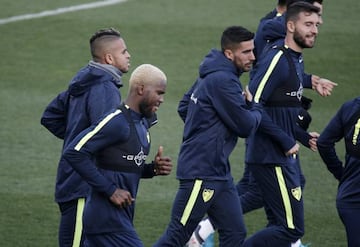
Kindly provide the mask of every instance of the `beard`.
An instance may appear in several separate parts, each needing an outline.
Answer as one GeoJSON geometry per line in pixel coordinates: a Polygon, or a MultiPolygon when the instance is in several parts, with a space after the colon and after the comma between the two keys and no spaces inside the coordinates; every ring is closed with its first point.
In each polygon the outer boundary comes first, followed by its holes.
{"type": "Polygon", "coordinates": [[[300,47],[304,49],[305,48],[312,48],[314,45],[314,41],[312,44],[308,44],[306,43],[306,39],[299,34],[299,32],[295,31],[293,38],[294,42],[300,47]]]}
{"type": "Polygon", "coordinates": [[[150,118],[152,117],[154,113],[152,112],[152,108],[146,101],[142,101],[139,105],[139,109],[141,114],[146,118],[150,118]]]}

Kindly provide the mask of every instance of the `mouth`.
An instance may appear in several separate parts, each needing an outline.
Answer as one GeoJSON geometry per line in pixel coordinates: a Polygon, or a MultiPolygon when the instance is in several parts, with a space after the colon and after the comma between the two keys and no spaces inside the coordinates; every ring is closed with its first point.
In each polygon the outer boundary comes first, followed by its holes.
{"type": "Polygon", "coordinates": [[[247,63],[249,64],[245,64],[244,69],[245,71],[249,71],[252,67],[252,63],[247,63]]]}
{"type": "Polygon", "coordinates": [[[315,41],[316,37],[316,35],[315,35],[308,36],[308,39],[312,40],[310,41],[315,41]]]}
{"type": "Polygon", "coordinates": [[[152,108],[152,112],[156,112],[159,108],[159,105],[157,105],[152,108]]]}

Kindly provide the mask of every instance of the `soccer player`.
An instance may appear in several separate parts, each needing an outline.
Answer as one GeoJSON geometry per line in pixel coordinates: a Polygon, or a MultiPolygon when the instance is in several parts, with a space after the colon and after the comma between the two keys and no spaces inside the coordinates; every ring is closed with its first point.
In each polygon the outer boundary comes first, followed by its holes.
{"type": "Polygon", "coordinates": [[[246,137],[256,130],[260,121],[261,109],[258,104],[248,105],[245,100],[239,78],[242,72],[249,71],[255,58],[253,53],[254,45],[253,40],[254,34],[243,27],[237,26],[232,26],[225,29],[221,38],[221,50],[212,49],[201,63],[199,70],[200,75],[193,86],[184,96],[179,105],[178,111],[185,123],[182,143],[178,159],[177,175],[180,185],[173,205],[170,222],[166,230],[154,246],[160,247],[165,246],[184,246],[200,221],[205,214],[211,216],[218,228],[220,246],[241,246],[246,236],[246,231],[242,216],[240,203],[230,171],[229,156],[236,145],[238,137],[246,137]]]}
{"type": "MultiPolygon", "coordinates": [[[[256,187],[256,183],[250,174],[247,166],[245,163],[245,169],[243,178],[238,182],[237,186],[241,200],[244,213],[254,210],[263,206],[261,196],[256,187]]],[[[301,102],[303,107],[300,110],[298,115],[297,122],[300,128],[297,128],[296,133],[296,138],[299,142],[313,151],[317,151],[316,142],[319,135],[317,132],[306,132],[307,129],[311,120],[311,117],[307,111],[312,101],[302,95],[301,102]]],[[[267,47],[264,48],[263,55],[270,49],[271,46],[276,45],[280,46],[283,45],[286,31],[285,21],[286,15],[286,11],[280,16],[272,19],[265,22],[264,23],[258,32],[262,34],[261,37],[267,40],[267,47]]],[[[333,88],[336,84],[326,79],[313,75],[303,74],[303,84],[304,88],[313,88],[322,96],[326,96],[330,95],[333,88]]],[[[320,9],[319,14],[319,23],[322,24],[322,0],[306,0],[304,1],[312,4],[320,9]]],[[[302,187],[303,189],[305,185],[305,178],[301,172],[302,187]]],[[[295,2],[300,2],[297,0],[287,0],[287,6],[295,2]]],[[[254,73],[257,71],[257,67],[251,71],[254,73]]],[[[300,165],[299,168],[301,170],[300,165]]]]}
{"type": "MultiPolygon", "coordinates": [[[[282,15],[286,10],[286,0],[278,0],[278,2],[275,8],[270,12],[260,19],[260,21],[255,34],[254,41],[255,49],[254,47],[255,60],[253,66],[255,66],[258,58],[262,52],[268,41],[263,37],[264,34],[262,30],[266,22],[274,18],[282,15]]],[[[252,72],[249,73],[252,74],[252,72]]]]}
{"type": "MultiPolygon", "coordinates": [[[[286,1],[278,1],[276,8],[261,19],[254,40],[256,57],[261,57],[264,47],[267,51],[275,41],[282,45],[286,30],[285,23],[285,13],[287,5],[300,0],[290,0],[286,1]],[[263,30],[263,26],[267,26],[270,31],[274,32],[271,37],[271,41],[268,32],[263,30]],[[275,30],[271,27],[274,26],[275,30]]],[[[245,165],[243,176],[236,185],[241,201],[243,213],[246,213],[264,206],[262,196],[256,185],[254,178],[250,174],[247,164],[245,165]]],[[[303,96],[301,100],[302,106],[299,113],[297,121],[300,128],[297,128],[296,135],[297,140],[305,146],[316,152],[316,140],[319,135],[317,132],[306,132],[311,121],[311,116],[307,111],[311,105],[311,100],[303,96]]],[[[200,246],[206,239],[206,243],[210,246],[214,244],[209,244],[208,237],[212,235],[215,231],[214,226],[208,218],[204,218],[200,223],[196,230],[192,235],[188,243],[188,247],[193,247],[200,246]]],[[[318,85],[319,80],[318,76],[305,75],[304,87],[313,88],[318,91],[319,94],[323,94],[325,90],[322,88],[327,88],[329,94],[335,84],[326,79],[321,79],[321,85],[318,85]],[[312,85],[312,83],[317,83],[316,85],[312,85]],[[314,77],[313,81],[310,80],[314,77]]],[[[321,7],[322,0],[306,0],[309,2],[319,7],[321,7]]],[[[305,184],[305,177],[301,174],[302,184],[303,188],[305,184]]],[[[251,75],[255,73],[256,69],[250,71],[251,75]]],[[[271,216],[268,215],[269,221],[271,221],[271,216]]],[[[253,65],[256,67],[255,60],[253,65]]],[[[328,96],[324,94],[323,96],[328,96]]]]}
{"type": "MultiPolygon", "coordinates": [[[[262,56],[274,45],[283,45],[283,41],[285,37],[286,33],[286,25],[285,21],[286,17],[286,10],[282,15],[266,21],[259,27],[257,33],[261,33],[259,34],[257,43],[263,44],[262,49],[261,46],[257,48],[257,60],[261,59],[262,56]]],[[[316,75],[305,74],[305,83],[311,85],[310,87],[317,91],[321,96],[327,96],[331,95],[332,90],[337,84],[327,79],[320,77],[316,75]]],[[[319,15],[319,21],[321,25],[323,22],[322,16],[323,6],[323,0],[287,0],[287,7],[293,3],[300,1],[304,1],[315,5],[320,8],[319,15]]],[[[255,70],[251,71],[252,76],[255,72],[257,67],[254,66],[255,70]]]]}
{"type": "Polygon", "coordinates": [[[131,75],[129,83],[129,91],[127,97],[118,109],[114,109],[95,124],[81,132],[65,149],[62,157],[91,187],[91,192],[85,206],[83,217],[85,240],[85,245],[89,247],[110,246],[126,247],[131,246],[142,247],[143,245],[134,228],[133,223],[136,197],[140,178],[150,178],[156,175],[168,175],[171,171],[172,166],[171,159],[163,154],[163,148],[160,146],[153,162],[149,164],[144,163],[150,150],[150,136],[148,130],[150,126],[147,119],[155,113],[163,102],[167,83],[165,74],[158,68],[149,64],[143,64],[136,68],[131,75]]]}
{"type": "Polygon", "coordinates": [[[360,237],[359,233],[360,221],[360,140],[360,96],[344,103],[322,132],[317,142],[319,153],[327,168],[339,182],[338,190],[336,200],[337,211],[345,227],[347,237],[348,247],[353,247],[360,246],[360,237]],[[335,149],[335,144],[342,139],[344,139],[346,153],[344,163],[339,158],[335,149]]]}
{"type": "Polygon", "coordinates": [[[265,203],[276,223],[259,231],[244,242],[244,247],[259,246],[268,246],[287,247],[302,237],[304,233],[304,216],[301,183],[301,173],[296,158],[300,146],[296,142],[296,123],[301,104],[301,98],[303,90],[304,72],[302,53],[303,49],[313,47],[318,33],[319,19],[319,8],[311,4],[303,2],[296,2],[287,8],[286,21],[287,28],[284,46],[279,47],[275,46],[265,54],[258,64],[258,69],[251,80],[249,87],[254,96],[254,101],[264,105],[264,111],[259,129],[252,135],[248,139],[246,155],[246,162],[262,194],[265,203]]]}
{"type": "MultiPolygon", "coordinates": [[[[63,150],[67,147],[72,140],[82,131],[97,121],[103,114],[120,105],[121,101],[121,97],[119,89],[122,85],[121,77],[124,73],[128,72],[130,64],[130,55],[124,40],[119,31],[113,28],[100,29],[92,35],[89,42],[92,59],[89,63],[77,73],[71,81],[67,90],[59,94],[46,108],[41,119],[41,123],[52,133],[63,140],[63,150]]],[[[58,164],[55,192],[55,201],[58,203],[61,214],[58,237],[59,237],[59,247],[76,247],[83,246],[82,233],[82,224],[81,217],[76,217],[83,212],[85,200],[89,192],[89,186],[74,170],[67,161],[61,158],[58,164]]]]}

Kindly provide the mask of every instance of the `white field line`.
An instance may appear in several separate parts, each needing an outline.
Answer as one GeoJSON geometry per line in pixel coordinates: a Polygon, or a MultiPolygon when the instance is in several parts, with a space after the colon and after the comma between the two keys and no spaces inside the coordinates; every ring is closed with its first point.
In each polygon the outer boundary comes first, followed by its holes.
{"type": "Polygon", "coordinates": [[[37,13],[34,13],[16,16],[11,17],[2,19],[0,19],[0,25],[6,24],[9,23],[14,22],[31,19],[40,18],[47,16],[59,15],[64,13],[77,11],[87,9],[96,8],[115,4],[127,1],[128,0],[104,0],[102,1],[101,1],[90,3],[72,6],[71,6],[60,8],[53,10],[48,10],[37,13]]]}

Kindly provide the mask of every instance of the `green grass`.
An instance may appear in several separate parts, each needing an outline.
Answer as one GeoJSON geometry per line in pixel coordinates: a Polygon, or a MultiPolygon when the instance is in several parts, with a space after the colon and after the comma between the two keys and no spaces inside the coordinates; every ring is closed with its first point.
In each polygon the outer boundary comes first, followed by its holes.
{"type": "MultiPolygon", "coordinates": [[[[176,111],[178,101],[196,78],[200,61],[210,48],[217,47],[221,33],[227,25],[241,25],[255,31],[259,19],[273,7],[276,1],[260,0],[255,1],[219,0],[130,0],[125,3],[107,7],[0,25],[1,38],[0,43],[0,106],[1,112],[0,147],[1,167],[0,180],[0,245],[6,247],[19,246],[57,246],[57,230],[59,215],[57,206],[53,201],[53,196],[56,167],[61,147],[61,141],[52,136],[39,123],[42,112],[47,104],[59,91],[63,90],[76,71],[89,61],[88,38],[96,29],[112,26],[121,30],[132,56],[132,69],[142,63],[152,63],[163,69],[168,77],[168,87],[163,106],[159,110],[159,124],[151,129],[153,143],[152,157],[160,144],[165,146],[165,153],[172,156],[175,165],[183,127],[176,111]]],[[[358,16],[360,4],[355,0],[325,1],[324,24],[321,28],[316,47],[305,51],[306,70],[339,83],[332,96],[327,98],[320,98],[314,92],[306,91],[305,95],[314,99],[313,107],[310,111],[313,117],[312,129],[320,132],[341,104],[346,100],[359,95],[360,61],[358,16]]],[[[301,155],[302,167],[307,180],[304,196],[305,200],[306,232],[304,242],[311,242],[313,246],[346,247],[345,232],[335,209],[336,181],[327,170],[317,154],[302,148],[301,155]]],[[[169,220],[171,207],[178,185],[175,175],[176,166],[171,176],[142,181],[138,195],[135,225],[146,246],[150,246],[160,236],[169,220]]],[[[2,0],[1,18],[90,2],[83,0],[42,1],[2,0]]],[[[245,216],[246,224],[250,234],[266,225],[264,211],[258,210],[245,216]]],[[[241,178],[243,166],[243,141],[241,140],[231,157],[234,179],[241,178]]],[[[242,84],[248,83],[248,75],[243,75],[242,84]]],[[[126,85],[121,91],[124,97],[127,91],[126,85]]],[[[340,155],[343,156],[343,148],[339,145],[340,155]]],[[[129,77],[129,73],[124,76],[125,83],[129,77]]]]}

